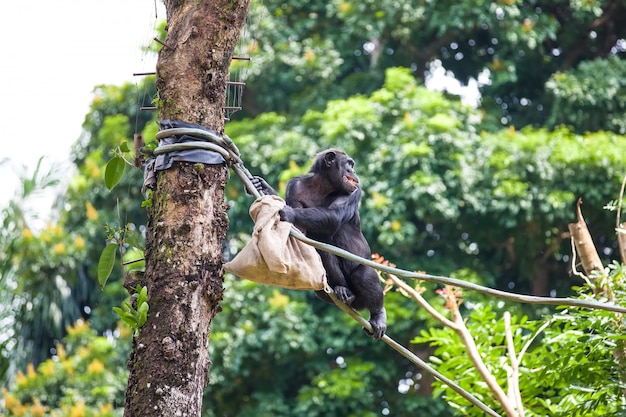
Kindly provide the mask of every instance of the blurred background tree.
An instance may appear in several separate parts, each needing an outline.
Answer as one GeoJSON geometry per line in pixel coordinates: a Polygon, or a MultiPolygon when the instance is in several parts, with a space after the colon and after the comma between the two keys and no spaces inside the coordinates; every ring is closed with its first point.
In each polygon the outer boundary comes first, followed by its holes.
{"type": "MultiPolygon", "coordinates": [[[[242,49],[252,60],[247,64],[243,107],[226,126],[250,171],[263,176],[282,193],[289,177],[305,172],[314,153],[331,146],[343,148],[354,157],[363,182],[362,225],[372,248],[403,268],[443,274],[522,293],[566,296],[581,282],[568,276],[571,254],[566,224],[574,220],[574,202],[582,195],[587,220],[605,263],[617,258],[613,215],[602,208],[618,196],[626,156],[624,66],[626,6],[620,1],[572,1],[424,2],[408,0],[350,2],[292,1],[278,3],[270,0],[253,7],[242,49]],[[442,72],[463,84],[477,86],[480,98],[433,91],[443,87],[436,77],[442,72]]],[[[51,221],[38,229],[24,210],[31,191],[54,183],[56,176],[39,173],[24,177],[22,193],[2,210],[0,252],[1,346],[0,372],[13,389],[5,394],[34,406],[34,395],[16,381],[16,370],[37,369],[53,357],[69,326],[79,318],[89,323],[91,331],[115,339],[118,319],[110,309],[127,298],[118,269],[101,291],[96,279],[97,258],[106,241],[105,224],[143,231],[142,174],[131,169],[111,194],[102,181],[104,166],[114,148],[141,132],[148,141],[157,132],[153,113],[138,111],[157,97],[150,76],[137,84],[98,87],[71,156],[76,171],[57,200],[51,221]]],[[[361,330],[333,307],[319,302],[312,294],[267,288],[227,276],[224,310],[215,320],[211,341],[213,362],[205,415],[259,416],[376,415],[454,415],[442,398],[431,396],[430,378],[393,352],[361,335],[361,330]]],[[[391,336],[406,345],[423,329],[435,327],[437,323],[396,292],[386,295],[391,336]]],[[[227,186],[231,223],[225,258],[232,257],[248,238],[252,224],[247,212],[251,201],[235,177],[227,186]]],[[[504,306],[474,294],[464,294],[472,302],[535,317],[553,311],[543,307],[504,306]]],[[[119,366],[112,373],[122,376],[125,351],[110,351],[119,366]]],[[[492,326],[488,315],[475,314],[476,325],[492,326]]],[[[425,358],[433,351],[423,343],[412,348],[425,358]]],[[[37,397],[45,408],[61,407],[57,402],[37,397]]],[[[61,386],[70,386],[72,375],[56,380],[61,386]]]]}
{"type": "Polygon", "coordinates": [[[621,23],[626,17],[626,5],[619,0],[589,1],[461,1],[424,2],[416,0],[369,1],[355,2],[342,0],[305,2],[295,0],[286,2],[264,1],[264,8],[253,9],[250,32],[255,34],[247,49],[253,58],[243,111],[252,116],[271,111],[301,114],[311,108],[322,109],[328,100],[371,92],[382,85],[386,68],[397,66],[409,68],[417,79],[427,81],[439,67],[464,85],[474,79],[480,88],[486,128],[495,129],[512,124],[518,128],[529,125],[539,127],[547,124],[567,122],[578,132],[616,127],[596,125],[595,119],[618,118],[623,112],[623,58],[626,51],[626,29],[621,23]],[[558,105],[559,100],[566,100],[559,90],[578,90],[587,97],[597,97],[592,103],[571,101],[574,110],[585,112],[587,117],[573,119],[562,117],[573,112],[558,105]],[[586,81],[585,75],[601,69],[595,83],[586,81]]]}

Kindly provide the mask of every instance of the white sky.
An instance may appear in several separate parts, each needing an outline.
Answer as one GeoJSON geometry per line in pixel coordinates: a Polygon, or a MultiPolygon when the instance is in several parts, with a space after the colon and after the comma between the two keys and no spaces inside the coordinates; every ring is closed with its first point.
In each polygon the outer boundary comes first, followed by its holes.
{"type": "Polygon", "coordinates": [[[126,81],[136,81],[132,74],[136,72],[153,71],[156,58],[142,52],[141,47],[147,45],[153,37],[158,6],[158,21],[166,18],[162,2],[153,0],[16,0],[0,2],[0,15],[2,19],[0,26],[0,174],[3,178],[0,184],[0,209],[13,195],[18,171],[26,165],[31,173],[40,156],[45,156],[46,165],[64,162],[69,176],[68,160],[71,146],[79,137],[83,121],[93,97],[92,90],[98,84],[120,84],[126,81]]]}

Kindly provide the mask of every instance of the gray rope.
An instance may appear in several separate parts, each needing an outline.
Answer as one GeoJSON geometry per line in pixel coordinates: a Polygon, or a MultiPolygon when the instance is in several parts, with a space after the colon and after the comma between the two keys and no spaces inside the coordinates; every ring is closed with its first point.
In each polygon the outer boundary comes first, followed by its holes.
{"type": "Polygon", "coordinates": [[[205,139],[208,141],[193,141],[159,146],[153,151],[153,155],[157,155],[179,150],[198,149],[203,149],[217,152],[224,157],[230,167],[240,178],[248,193],[257,198],[262,195],[254,186],[251,181],[253,177],[247,169],[240,157],[240,152],[232,140],[227,135],[219,136],[210,131],[194,128],[172,128],[159,131],[156,135],[156,139],[161,139],[177,135],[187,135],[205,139]]]}
{"type": "Polygon", "coordinates": [[[298,230],[292,228],[291,235],[297,239],[316,248],[336,255],[383,272],[392,274],[406,278],[420,280],[458,287],[482,293],[506,300],[524,303],[533,304],[568,306],[603,310],[621,313],[626,313],[626,308],[614,304],[589,300],[575,299],[569,298],[545,297],[522,295],[494,289],[476,284],[453,278],[409,271],[377,263],[371,260],[359,257],[345,250],[331,245],[316,241],[305,236],[298,230]]]}

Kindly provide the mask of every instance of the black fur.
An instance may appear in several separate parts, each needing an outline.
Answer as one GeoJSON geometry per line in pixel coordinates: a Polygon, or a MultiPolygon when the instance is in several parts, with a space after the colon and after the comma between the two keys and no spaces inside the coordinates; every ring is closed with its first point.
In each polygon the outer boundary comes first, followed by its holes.
{"type": "MultiPolygon", "coordinates": [[[[281,219],[292,223],[302,230],[313,239],[339,247],[366,259],[371,258],[371,250],[361,231],[359,214],[358,210],[361,196],[358,177],[354,170],[354,161],[343,152],[335,149],[330,149],[317,154],[309,173],[290,179],[287,184],[285,209],[281,213],[281,219]]],[[[378,339],[383,336],[386,330],[386,313],[383,301],[383,293],[377,273],[373,269],[320,250],[318,250],[327,274],[328,282],[339,299],[357,309],[368,309],[370,313],[370,322],[374,330],[373,337],[378,339]]],[[[267,194],[275,194],[274,190],[259,176],[252,180],[257,188],[267,194]]],[[[315,293],[326,302],[333,302],[323,290],[315,293]]]]}

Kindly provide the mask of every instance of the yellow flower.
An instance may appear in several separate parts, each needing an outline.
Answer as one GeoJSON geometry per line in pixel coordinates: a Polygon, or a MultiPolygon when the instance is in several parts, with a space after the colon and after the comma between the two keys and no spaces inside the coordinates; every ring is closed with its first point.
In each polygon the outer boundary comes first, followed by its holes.
{"type": "Polygon", "coordinates": [[[534,24],[533,23],[529,18],[525,18],[522,25],[522,30],[524,30],[526,32],[530,32],[533,28],[534,24]]]}
{"type": "Polygon", "coordinates": [[[345,13],[349,12],[352,8],[352,3],[342,1],[339,3],[338,10],[341,13],[345,13]]]}
{"type": "Polygon", "coordinates": [[[408,112],[407,112],[404,114],[403,121],[408,127],[413,127],[414,125],[414,121],[410,113],[408,112]]]}
{"type": "Polygon", "coordinates": [[[71,336],[78,335],[82,333],[83,333],[89,329],[89,324],[85,321],[81,319],[80,319],[75,322],[73,326],[69,326],[67,327],[67,331],[71,336]]]}
{"type": "Polygon", "coordinates": [[[20,405],[21,405],[20,401],[15,397],[5,388],[3,388],[3,391],[4,405],[6,409],[10,410],[20,405]]]}
{"type": "Polygon", "coordinates": [[[24,237],[26,239],[31,239],[33,236],[33,234],[31,230],[27,228],[26,228],[22,230],[22,237],[24,237]]]}
{"type": "Polygon", "coordinates": [[[86,215],[89,220],[95,221],[98,217],[98,213],[94,206],[90,203],[92,202],[87,201],[85,204],[86,210],[86,215]]]}
{"type": "Polygon", "coordinates": [[[99,408],[99,410],[101,414],[105,414],[110,413],[113,409],[113,405],[109,403],[107,403],[99,408]]]}
{"type": "Polygon", "coordinates": [[[74,371],[72,362],[69,360],[65,360],[61,362],[63,367],[64,367],[65,372],[69,375],[73,375],[73,373],[74,371]]]}
{"type": "Polygon", "coordinates": [[[87,159],[85,162],[86,167],[89,175],[93,178],[97,178],[100,176],[101,170],[97,163],[90,159],[87,159]]]}
{"type": "Polygon", "coordinates": [[[27,377],[30,378],[35,378],[36,376],[36,372],[33,363],[29,363],[27,366],[27,377]]]}
{"type": "Polygon", "coordinates": [[[118,330],[120,338],[126,338],[131,335],[131,331],[129,327],[123,324],[122,322],[118,322],[117,330],[118,330]]]}
{"type": "Polygon", "coordinates": [[[39,400],[40,399],[35,399],[33,404],[30,408],[30,413],[31,413],[33,417],[41,417],[45,415],[46,411],[46,407],[41,404],[39,400]]]}
{"type": "Polygon", "coordinates": [[[75,246],[79,249],[83,249],[85,246],[85,242],[84,238],[81,237],[83,236],[77,236],[75,240],[75,246]]]}
{"type": "Polygon", "coordinates": [[[375,193],[372,193],[372,202],[373,200],[375,206],[377,207],[381,207],[386,205],[387,203],[387,198],[377,192],[373,192],[375,193]]]}
{"type": "Polygon", "coordinates": [[[496,58],[495,57],[492,61],[491,66],[491,70],[494,71],[499,71],[505,68],[504,67],[504,66],[500,60],[496,58]]]}
{"type": "Polygon", "coordinates": [[[42,375],[49,377],[53,375],[55,371],[54,368],[54,362],[50,359],[48,359],[39,366],[39,370],[42,375]]]}
{"type": "Polygon", "coordinates": [[[77,355],[82,358],[87,358],[90,354],[90,352],[88,348],[82,346],[77,348],[77,355]]]}
{"type": "Polygon", "coordinates": [[[282,309],[286,307],[289,302],[289,296],[282,294],[278,290],[274,290],[273,292],[273,296],[272,297],[268,299],[268,303],[274,308],[278,309],[282,309]]]}
{"type": "Polygon", "coordinates": [[[307,50],[304,55],[305,61],[310,62],[312,62],[315,58],[316,56],[314,52],[310,50],[307,50]]]}
{"type": "Polygon", "coordinates": [[[514,137],[516,134],[516,130],[514,125],[510,125],[508,129],[507,135],[510,137],[514,137]]]}
{"type": "Polygon", "coordinates": [[[18,371],[16,377],[16,383],[18,388],[25,386],[27,382],[27,378],[26,377],[23,373],[22,371],[18,371]]]}
{"type": "Polygon", "coordinates": [[[85,404],[84,402],[80,402],[71,407],[70,412],[70,417],[84,417],[85,415],[85,404]]]}
{"type": "Polygon", "coordinates": [[[104,370],[104,364],[97,359],[94,359],[88,366],[86,371],[90,374],[99,374],[103,372],[104,370]]]}
{"type": "Polygon", "coordinates": [[[401,223],[397,220],[393,220],[391,223],[391,229],[395,232],[400,231],[402,227],[401,223]]]}
{"type": "Polygon", "coordinates": [[[59,344],[56,345],[56,354],[59,359],[61,359],[61,360],[66,358],[66,351],[63,345],[59,343],[59,344]]]}
{"type": "Polygon", "coordinates": [[[56,255],[61,255],[65,253],[66,251],[66,247],[64,243],[61,242],[54,245],[53,246],[53,250],[56,255]]]}

